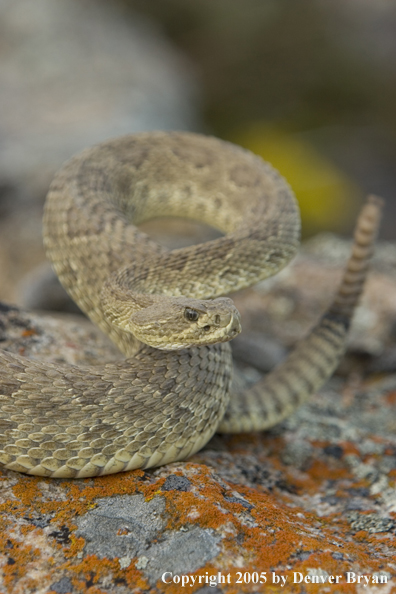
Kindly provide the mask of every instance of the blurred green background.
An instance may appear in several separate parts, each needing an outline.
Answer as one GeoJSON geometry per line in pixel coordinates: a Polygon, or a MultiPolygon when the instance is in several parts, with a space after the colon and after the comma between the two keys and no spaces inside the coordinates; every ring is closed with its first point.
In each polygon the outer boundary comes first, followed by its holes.
{"type": "Polygon", "coordinates": [[[360,202],[366,193],[375,193],[387,198],[387,210],[383,230],[383,237],[396,238],[396,3],[386,0],[221,0],[184,1],[176,0],[117,0],[133,14],[137,11],[152,18],[190,59],[201,86],[203,120],[208,132],[244,145],[268,160],[284,174],[296,192],[302,208],[304,234],[308,235],[323,229],[349,233],[360,202]]]}

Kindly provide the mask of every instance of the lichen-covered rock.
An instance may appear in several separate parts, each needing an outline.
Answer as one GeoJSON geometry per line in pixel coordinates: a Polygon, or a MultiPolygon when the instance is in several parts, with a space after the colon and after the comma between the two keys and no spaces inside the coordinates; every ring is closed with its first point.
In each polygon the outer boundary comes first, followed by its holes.
{"type": "MultiPolygon", "coordinates": [[[[7,594],[80,594],[175,593],[186,592],[237,594],[259,592],[320,592],[390,594],[396,590],[396,368],[381,366],[382,358],[394,348],[394,325],[396,317],[396,282],[390,245],[380,262],[375,263],[351,338],[350,350],[338,374],[316,396],[287,420],[267,433],[235,436],[215,436],[203,450],[188,460],[147,471],[138,470],[94,479],[42,479],[0,469],[0,592],[7,594]]],[[[340,272],[340,260],[328,259],[317,246],[312,254],[310,248],[285,272],[271,282],[271,293],[262,285],[235,298],[249,327],[260,330],[262,325],[278,351],[289,347],[293,339],[307,327],[327,304],[340,272]]],[[[76,318],[55,319],[2,306],[0,323],[2,346],[25,355],[81,364],[119,356],[89,323],[76,322],[76,318]]],[[[240,364],[241,381],[251,382],[262,373],[244,362],[240,364]]]]}

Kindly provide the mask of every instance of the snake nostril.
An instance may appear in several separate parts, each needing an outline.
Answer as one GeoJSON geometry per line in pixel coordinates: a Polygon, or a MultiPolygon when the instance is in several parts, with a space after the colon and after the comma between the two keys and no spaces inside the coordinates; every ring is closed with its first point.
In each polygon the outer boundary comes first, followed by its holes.
{"type": "Polygon", "coordinates": [[[218,325],[220,324],[220,321],[221,319],[219,314],[218,313],[215,317],[215,324],[218,325]]]}
{"type": "Polygon", "coordinates": [[[210,325],[205,325],[204,327],[203,325],[203,330],[206,332],[210,331],[210,325]]]}

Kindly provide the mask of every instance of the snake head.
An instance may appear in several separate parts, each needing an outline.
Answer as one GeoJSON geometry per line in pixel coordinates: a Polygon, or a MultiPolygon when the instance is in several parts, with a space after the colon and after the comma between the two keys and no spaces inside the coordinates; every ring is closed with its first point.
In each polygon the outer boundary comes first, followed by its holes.
{"type": "Polygon", "coordinates": [[[212,300],[200,300],[181,297],[169,297],[133,313],[129,319],[130,331],[141,341],[156,348],[166,350],[176,350],[196,346],[205,345],[229,341],[241,332],[240,314],[230,298],[219,298],[212,300]]]}

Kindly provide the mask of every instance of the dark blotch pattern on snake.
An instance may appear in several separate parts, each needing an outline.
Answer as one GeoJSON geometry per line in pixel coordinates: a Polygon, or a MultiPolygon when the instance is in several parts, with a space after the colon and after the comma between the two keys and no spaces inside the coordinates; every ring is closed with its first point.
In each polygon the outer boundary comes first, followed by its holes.
{"type": "Polygon", "coordinates": [[[71,159],[56,176],[48,194],[44,218],[44,244],[58,277],[80,308],[115,342],[126,357],[124,361],[87,368],[41,363],[0,350],[0,462],[10,469],[30,474],[55,477],[87,477],[158,465],[185,458],[199,450],[216,431],[229,432],[260,430],[278,423],[321,386],[335,369],[344,351],[348,325],[362,289],[380,217],[381,200],[371,197],[363,208],[358,221],[352,253],[339,290],[330,309],[306,338],[301,340],[285,362],[244,394],[231,392],[232,362],[228,341],[240,331],[239,314],[227,294],[275,274],[294,256],[299,242],[300,224],[298,207],[290,187],[273,168],[251,153],[218,139],[195,134],[158,132],[126,136],[94,147],[71,159]],[[136,227],[152,217],[178,216],[208,223],[225,234],[217,240],[182,249],[164,250],[136,227]]]}

